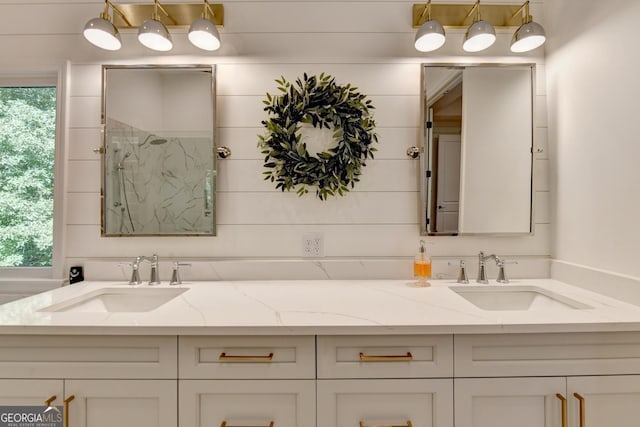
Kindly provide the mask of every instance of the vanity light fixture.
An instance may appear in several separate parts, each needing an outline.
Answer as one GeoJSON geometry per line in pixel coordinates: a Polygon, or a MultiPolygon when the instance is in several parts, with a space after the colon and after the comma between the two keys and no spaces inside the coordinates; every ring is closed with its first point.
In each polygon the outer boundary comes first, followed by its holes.
{"type": "Polygon", "coordinates": [[[478,52],[487,49],[495,42],[496,38],[495,28],[493,26],[490,22],[481,19],[480,8],[480,0],[477,0],[467,16],[469,16],[476,12],[473,23],[467,30],[463,44],[463,49],[467,52],[478,52]]]}
{"type": "Polygon", "coordinates": [[[511,51],[516,53],[527,52],[541,46],[546,41],[546,37],[544,29],[540,24],[534,22],[529,10],[529,1],[527,0],[514,15],[516,15],[524,10],[524,22],[516,31],[513,36],[510,47],[511,51]]]}
{"type": "Polygon", "coordinates": [[[445,31],[450,29],[466,31],[463,45],[463,49],[468,52],[479,52],[491,46],[496,41],[496,29],[510,29],[515,30],[511,44],[511,51],[515,53],[527,52],[538,47],[544,43],[545,39],[544,30],[540,24],[534,22],[529,10],[529,0],[519,4],[484,4],[480,7],[480,0],[475,1],[470,10],[468,4],[435,4],[430,0],[425,3],[413,4],[412,17],[413,28],[417,29],[414,44],[415,48],[422,52],[431,52],[444,44],[445,31]]]}
{"type": "Polygon", "coordinates": [[[152,17],[144,21],[138,32],[138,40],[145,46],[150,49],[158,51],[168,51],[172,49],[173,45],[171,36],[165,25],[160,21],[160,17],[158,13],[159,8],[167,17],[171,18],[164,8],[160,5],[159,0],[154,0],[154,9],[152,17]]]}
{"type": "Polygon", "coordinates": [[[417,50],[423,52],[430,52],[438,49],[444,44],[446,39],[445,35],[445,31],[442,25],[439,21],[432,19],[431,14],[431,0],[428,0],[422,13],[420,19],[421,22],[426,16],[426,19],[420,26],[416,34],[414,45],[417,50]]]}
{"type": "Polygon", "coordinates": [[[105,6],[103,11],[98,18],[94,18],[88,21],[85,26],[83,32],[84,37],[92,44],[103,49],[112,51],[119,50],[122,46],[120,34],[118,30],[114,25],[111,17],[109,14],[109,8],[119,15],[126,24],[130,27],[130,23],[121,11],[108,0],[105,0],[105,6]]]}
{"type": "Polygon", "coordinates": [[[220,37],[216,26],[209,18],[210,15],[215,16],[207,0],[204,0],[204,10],[201,18],[193,22],[189,30],[188,35],[189,41],[195,46],[201,49],[209,51],[215,51],[221,46],[220,37]]]}
{"type": "Polygon", "coordinates": [[[169,51],[173,45],[172,36],[168,30],[175,27],[189,29],[188,38],[196,47],[211,51],[220,47],[220,37],[216,26],[224,25],[224,8],[222,4],[213,4],[204,0],[204,14],[202,0],[195,3],[161,4],[159,0],[155,0],[150,4],[139,3],[114,5],[110,0],[105,0],[104,10],[98,18],[94,18],[88,21],[83,30],[83,35],[89,42],[98,47],[107,50],[117,50],[121,48],[122,44],[120,33],[125,33],[129,30],[137,30],[140,43],[151,49],[159,51],[169,51]],[[111,16],[109,8],[114,12],[111,16]]]}

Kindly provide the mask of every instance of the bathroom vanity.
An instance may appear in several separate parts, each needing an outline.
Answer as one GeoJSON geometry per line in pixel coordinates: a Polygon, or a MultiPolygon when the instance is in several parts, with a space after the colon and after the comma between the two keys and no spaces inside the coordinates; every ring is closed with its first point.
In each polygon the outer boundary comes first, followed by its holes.
{"type": "Polygon", "coordinates": [[[484,285],[495,305],[486,307],[483,297],[462,295],[479,287],[435,281],[430,288],[415,288],[405,281],[343,281],[215,282],[153,287],[104,282],[82,283],[0,306],[0,403],[40,405],[55,395],[52,405],[68,404],[69,426],[297,426],[301,427],[366,426],[474,427],[493,426],[585,426],[632,426],[637,422],[636,409],[640,401],[640,308],[552,280],[525,280],[498,287],[484,285]]]}

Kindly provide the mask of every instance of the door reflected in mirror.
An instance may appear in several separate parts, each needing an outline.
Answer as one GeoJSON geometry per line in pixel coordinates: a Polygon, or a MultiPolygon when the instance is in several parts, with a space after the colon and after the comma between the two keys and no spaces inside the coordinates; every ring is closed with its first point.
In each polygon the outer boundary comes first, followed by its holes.
{"type": "Polygon", "coordinates": [[[215,194],[216,172],[214,149],[214,68],[210,66],[103,66],[103,134],[102,232],[104,236],[178,235],[215,235],[215,194]]]}
{"type": "Polygon", "coordinates": [[[424,154],[421,163],[423,181],[421,187],[423,212],[421,230],[424,235],[490,234],[527,234],[532,232],[532,194],[533,98],[534,65],[508,65],[492,64],[468,66],[443,65],[423,67],[423,114],[425,119],[424,154]]]}

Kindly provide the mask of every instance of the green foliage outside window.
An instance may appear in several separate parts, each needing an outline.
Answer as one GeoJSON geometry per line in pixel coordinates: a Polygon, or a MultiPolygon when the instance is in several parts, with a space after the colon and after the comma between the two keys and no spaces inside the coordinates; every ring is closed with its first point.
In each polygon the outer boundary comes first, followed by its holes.
{"type": "Polygon", "coordinates": [[[56,87],[0,87],[0,266],[51,266],[53,239],[53,185],[56,119],[56,87]]]}

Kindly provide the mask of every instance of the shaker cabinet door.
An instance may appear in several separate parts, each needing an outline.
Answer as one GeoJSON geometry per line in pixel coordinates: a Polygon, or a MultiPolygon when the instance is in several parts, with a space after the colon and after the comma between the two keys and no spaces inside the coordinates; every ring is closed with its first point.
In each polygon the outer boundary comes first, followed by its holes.
{"type": "Polygon", "coordinates": [[[640,375],[624,375],[622,376],[603,376],[571,377],[567,379],[569,422],[569,427],[580,427],[584,426],[595,427],[637,427],[639,423],[638,411],[640,407],[640,375]]]}
{"type": "Polygon", "coordinates": [[[75,396],[69,403],[69,427],[175,427],[177,423],[177,385],[175,380],[66,380],[65,385],[65,399],[75,396]]]}
{"type": "Polygon", "coordinates": [[[385,379],[365,380],[318,380],[318,427],[362,427],[385,426],[424,427],[453,427],[453,392],[451,379],[405,379],[401,380],[385,379]]]}
{"type": "Polygon", "coordinates": [[[55,396],[50,402],[50,406],[62,406],[63,397],[63,381],[51,379],[45,380],[17,379],[2,379],[0,382],[0,406],[32,406],[45,405],[45,401],[49,400],[55,396]]]}
{"type": "Polygon", "coordinates": [[[455,415],[456,427],[565,427],[562,423],[562,401],[557,395],[562,396],[566,400],[566,377],[549,377],[547,378],[484,378],[454,379],[455,397],[455,415]]]}

